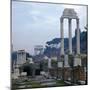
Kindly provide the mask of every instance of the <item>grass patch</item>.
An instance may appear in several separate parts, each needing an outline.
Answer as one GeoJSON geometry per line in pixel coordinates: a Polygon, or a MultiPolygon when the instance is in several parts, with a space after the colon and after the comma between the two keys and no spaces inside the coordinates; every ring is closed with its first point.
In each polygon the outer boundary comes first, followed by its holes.
{"type": "Polygon", "coordinates": [[[56,83],[57,86],[61,86],[65,85],[64,81],[62,80],[57,80],[56,83]]]}

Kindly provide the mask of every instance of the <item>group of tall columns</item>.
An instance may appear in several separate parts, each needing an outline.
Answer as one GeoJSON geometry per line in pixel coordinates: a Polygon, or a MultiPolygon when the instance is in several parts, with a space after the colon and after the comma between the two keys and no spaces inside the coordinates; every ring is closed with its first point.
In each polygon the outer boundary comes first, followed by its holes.
{"type": "MultiPolygon", "coordinates": [[[[80,38],[79,25],[79,20],[80,19],[76,18],[76,25],[77,33],[76,38],[76,42],[77,46],[76,44],[76,50],[77,52],[75,53],[80,54],[80,38]]],[[[68,22],[69,36],[69,54],[72,54],[72,30],[71,27],[72,29],[71,25],[72,27],[71,20],[73,19],[69,18],[68,17],[68,22]]],[[[63,24],[64,18],[62,16],[60,19],[61,28],[60,32],[61,30],[61,55],[64,55],[64,33],[63,24]]]]}
{"type": "MultiPolygon", "coordinates": [[[[80,54],[80,37],[79,24],[79,20],[80,19],[76,18],[76,27],[77,31],[76,40],[76,55],[80,54]]],[[[69,54],[72,55],[72,26],[71,28],[72,24],[71,23],[72,19],[70,18],[68,18],[68,26],[69,32],[68,30],[69,34],[69,54]]],[[[64,55],[64,32],[63,25],[64,17],[63,19],[61,16],[60,21],[61,27],[60,25],[61,29],[60,32],[61,30],[61,55],[64,55]]],[[[51,59],[49,59],[48,62],[48,68],[51,68],[51,59]]],[[[62,62],[58,62],[58,67],[62,67],[62,62]]],[[[65,65],[68,66],[68,61],[69,60],[65,60],[65,65]]],[[[67,57],[65,54],[66,58],[67,59],[67,57]]],[[[76,62],[78,65],[77,61],[76,62]]],[[[80,64],[80,63],[79,62],[79,64],[80,64]]]]}

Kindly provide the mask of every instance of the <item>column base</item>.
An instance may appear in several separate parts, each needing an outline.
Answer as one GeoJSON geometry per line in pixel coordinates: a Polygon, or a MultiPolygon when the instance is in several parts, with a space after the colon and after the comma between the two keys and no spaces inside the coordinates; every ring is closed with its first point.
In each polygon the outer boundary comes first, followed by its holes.
{"type": "Polygon", "coordinates": [[[74,66],[81,66],[81,57],[78,55],[77,54],[74,58],[74,66]]]}
{"type": "Polygon", "coordinates": [[[62,68],[63,66],[63,62],[59,61],[58,64],[58,68],[62,68]]]}
{"type": "Polygon", "coordinates": [[[69,68],[70,67],[68,59],[68,55],[65,55],[64,62],[64,68],[69,68]]]}

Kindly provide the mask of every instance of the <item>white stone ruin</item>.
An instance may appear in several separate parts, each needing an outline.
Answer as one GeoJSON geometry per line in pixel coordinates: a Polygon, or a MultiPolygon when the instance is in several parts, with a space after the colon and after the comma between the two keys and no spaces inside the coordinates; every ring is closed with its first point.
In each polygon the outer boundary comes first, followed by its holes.
{"type": "Polygon", "coordinates": [[[63,62],[59,61],[61,62],[58,62],[58,68],[62,68],[63,66],[63,62]]]}
{"type": "Polygon", "coordinates": [[[79,66],[77,65],[81,66],[81,58],[80,57],[76,55],[74,58],[74,66],[79,66]]]}
{"type": "Polygon", "coordinates": [[[48,58],[48,67],[49,69],[52,68],[51,63],[51,58],[48,58]]]}
{"type": "MultiPolygon", "coordinates": [[[[76,27],[77,31],[76,44],[77,44],[76,47],[77,45],[76,50],[77,52],[75,57],[74,60],[75,67],[77,65],[81,65],[81,60],[78,56],[80,53],[80,38],[79,25],[79,19],[76,12],[73,10],[75,9],[67,8],[65,10],[64,8],[63,14],[60,19],[60,25],[61,29],[60,27],[61,35],[61,55],[64,55],[64,32],[63,25],[64,19],[68,19],[68,26],[69,32],[68,30],[69,34],[69,54],[73,55],[72,54],[72,34],[71,25],[71,21],[72,19],[76,19],[76,27]]],[[[66,59],[65,62],[66,64],[66,59]]]]}
{"type": "Polygon", "coordinates": [[[22,72],[21,75],[22,76],[26,76],[28,74],[26,72],[22,72]]]}
{"type": "Polygon", "coordinates": [[[42,55],[43,53],[43,49],[44,51],[43,45],[37,45],[34,47],[34,51],[35,55],[42,55]]]}
{"type": "Polygon", "coordinates": [[[26,61],[26,54],[25,50],[18,50],[17,55],[17,65],[21,65],[25,63],[26,61]]]}
{"type": "Polygon", "coordinates": [[[48,61],[48,67],[49,69],[52,68],[51,63],[51,58],[49,58],[46,56],[43,58],[48,61]]]}
{"type": "Polygon", "coordinates": [[[29,63],[31,64],[32,63],[33,64],[34,63],[32,58],[28,58],[29,63]]]}
{"type": "Polygon", "coordinates": [[[65,67],[70,67],[68,61],[68,55],[65,55],[64,66],[65,67]]]}
{"type": "Polygon", "coordinates": [[[15,67],[14,72],[12,75],[12,78],[15,79],[17,79],[19,75],[19,70],[20,69],[16,68],[15,67]]]}
{"type": "Polygon", "coordinates": [[[13,78],[18,78],[19,75],[20,77],[19,68],[19,67],[25,63],[26,61],[26,54],[25,50],[18,50],[17,54],[17,58],[16,63],[14,70],[13,78]]]}

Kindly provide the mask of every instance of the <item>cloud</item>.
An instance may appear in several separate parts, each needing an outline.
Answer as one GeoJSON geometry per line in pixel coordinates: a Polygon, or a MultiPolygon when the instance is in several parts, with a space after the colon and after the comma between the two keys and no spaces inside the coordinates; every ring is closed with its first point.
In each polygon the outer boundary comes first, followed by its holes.
{"type": "MultiPolygon", "coordinates": [[[[79,6],[68,5],[58,4],[54,4],[38,3],[13,3],[13,8],[14,6],[12,14],[13,16],[12,15],[13,23],[13,39],[14,47],[18,49],[21,47],[26,49],[27,50],[32,53],[33,52],[32,48],[37,44],[41,44],[45,45],[45,42],[49,40],[51,40],[56,37],[60,37],[60,18],[65,7],[66,8],[74,8],[80,18],[80,27],[83,28],[85,23],[86,23],[86,8],[82,6],[83,7],[79,6]]],[[[67,21],[65,21],[64,34],[65,32],[64,36],[67,37],[68,35],[68,25],[67,21]]],[[[76,27],[75,22],[74,22],[72,26],[72,30],[73,30],[72,32],[73,34],[76,27]]]]}
{"type": "Polygon", "coordinates": [[[33,10],[29,12],[31,16],[32,15],[36,15],[36,16],[40,15],[40,11],[36,10],[33,10]]]}

